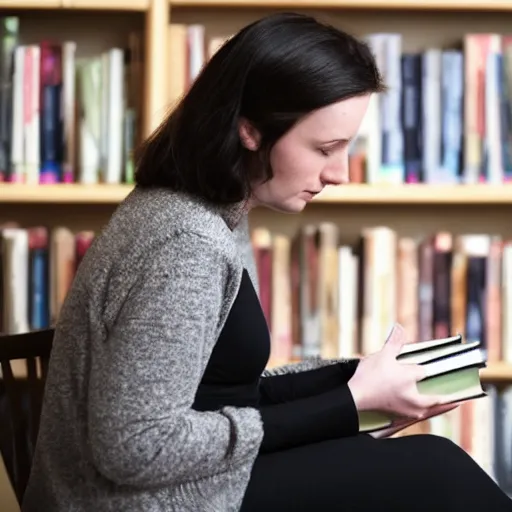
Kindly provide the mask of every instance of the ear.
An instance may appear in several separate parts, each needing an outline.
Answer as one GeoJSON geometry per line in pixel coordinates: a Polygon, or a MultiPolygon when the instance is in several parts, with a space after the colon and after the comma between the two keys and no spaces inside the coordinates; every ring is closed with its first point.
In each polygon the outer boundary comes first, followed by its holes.
{"type": "Polygon", "coordinates": [[[247,149],[251,151],[256,151],[259,149],[261,141],[261,136],[258,130],[245,118],[241,118],[239,122],[239,135],[243,146],[247,149]]]}

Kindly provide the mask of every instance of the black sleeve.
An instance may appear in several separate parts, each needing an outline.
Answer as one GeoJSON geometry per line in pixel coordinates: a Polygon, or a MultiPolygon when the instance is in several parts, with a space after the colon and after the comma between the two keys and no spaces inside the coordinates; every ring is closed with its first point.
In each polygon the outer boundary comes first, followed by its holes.
{"type": "Polygon", "coordinates": [[[330,439],[355,435],[359,432],[359,421],[357,409],[347,384],[341,384],[323,393],[278,404],[262,406],[260,410],[263,422],[264,436],[260,449],[260,453],[266,453],[330,439]]]}
{"type": "Polygon", "coordinates": [[[353,359],[344,362],[332,364],[315,369],[296,373],[290,373],[265,377],[260,380],[260,400],[261,405],[269,405],[282,403],[304,398],[324,393],[334,389],[348,382],[356,370],[359,360],[353,359]]]}

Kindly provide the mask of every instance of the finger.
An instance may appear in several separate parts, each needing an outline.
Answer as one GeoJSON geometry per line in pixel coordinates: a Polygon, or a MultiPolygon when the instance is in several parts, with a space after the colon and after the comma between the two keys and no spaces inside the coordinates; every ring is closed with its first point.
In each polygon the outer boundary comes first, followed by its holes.
{"type": "Polygon", "coordinates": [[[393,340],[396,336],[405,338],[406,336],[405,330],[402,325],[398,323],[394,323],[386,339],[386,344],[393,340]]]}
{"type": "Polygon", "coordinates": [[[394,355],[396,357],[400,352],[403,346],[407,341],[407,337],[404,329],[399,323],[395,323],[385,343],[384,348],[394,355]]]}
{"type": "Polygon", "coordinates": [[[409,419],[407,420],[413,419],[415,423],[416,422],[426,419],[427,415],[427,409],[425,408],[421,408],[417,406],[414,406],[409,409],[405,412],[403,417],[409,419]]]}
{"type": "Polygon", "coordinates": [[[446,403],[446,397],[440,396],[442,397],[438,397],[439,401],[438,405],[434,406],[433,409],[445,412],[452,410],[460,406],[462,404],[459,402],[452,402],[446,403]]]}
{"type": "Polygon", "coordinates": [[[451,403],[449,404],[442,404],[435,406],[432,408],[435,413],[436,411],[436,414],[442,414],[446,412],[448,412],[458,407],[460,405],[457,403],[451,403]]]}
{"type": "Polygon", "coordinates": [[[415,404],[418,408],[423,409],[431,409],[437,407],[443,407],[449,404],[442,403],[445,401],[445,397],[438,395],[422,395],[421,393],[415,401],[415,404]]]}
{"type": "Polygon", "coordinates": [[[456,408],[460,404],[447,404],[443,405],[438,405],[433,407],[429,409],[428,410],[424,418],[425,419],[431,418],[437,416],[444,414],[456,408]]]}
{"type": "Polygon", "coordinates": [[[422,380],[426,377],[427,373],[426,367],[423,365],[414,364],[416,365],[409,365],[410,371],[416,383],[422,380]]]}
{"type": "Polygon", "coordinates": [[[406,376],[412,381],[416,383],[424,379],[427,375],[426,366],[412,363],[401,362],[397,362],[404,368],[402,371],[406,372],[406,376]]]}

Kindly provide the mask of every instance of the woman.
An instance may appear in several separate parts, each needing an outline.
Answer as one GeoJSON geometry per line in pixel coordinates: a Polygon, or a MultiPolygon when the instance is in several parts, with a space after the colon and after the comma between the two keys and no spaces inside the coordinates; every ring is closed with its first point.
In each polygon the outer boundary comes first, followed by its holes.
{"type": "Polygon", "coordinates": [[[444,439],[424,437],[383,441],[358,433],[358,411],[374,408],[389,411],[413,420],[446,411],[436,397],[419,397],[414,383],[423,376],[420,367],[400,365],[395,357],[406,338],[396,327],[382,351],[360,361],[312,361],[264,372],[269,356],[270,337],[253,285],[255,277],[252,263],[240,246],[247,248],[247,212],[257,204],[296,214],[325,186],[347,182],[347,145],[356,134],[371,95],[382,90],[380,77],[368,48],[348,35],[299,14],[275,14],[246,27],[219,50],[176,109],[144,145],[138,161],[137,188],[120,206],[86,255],[62,311],[56,333],[35,460],[23,507],[24,511],[144,511],[215,512],[293,510],[480,510],[483,505],[496,512],[512,509],[509,500],[466,454],[444,439]]]}

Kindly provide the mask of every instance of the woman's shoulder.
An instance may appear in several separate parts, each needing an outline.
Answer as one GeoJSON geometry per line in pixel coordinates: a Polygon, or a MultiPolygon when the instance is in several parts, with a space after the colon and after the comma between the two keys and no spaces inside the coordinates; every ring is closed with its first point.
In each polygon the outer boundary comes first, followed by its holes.
{"type": "Polygon", "coordinates": [[[193,279],[211,293],[218,293],[222,303],[236,292],[237,283],[244,266],[243,256],[237,244],[237,239],[221,218],[205,207],[175,193],[159,190],[134,190],[118,208],[105,227],[95,240],[81,263],[75,285],[75,292],[85,293],[91,306],[101,308],[105,322],[114,321],[119,309],[126,299],[142,287],[177,277],[200,275],[202,280],[193,279]]]}
{"type": "Polygon", "coordinates": [[[82,274],[86,274],[88,282],[95,285],[106,277],[110,280],[126,282],[141,276],[156,264],[166,264],[178,266],[182,263],[190,265],[206,265],[208,261],[221,261],[229,267],[242,268],[244,257],[239,244],[239,238],[232,232],[219,214],[212,208],[199,201],[182,194],[163,189],[139,189],[135,188],[120,205],[88,251],[83,262],[82,274]]]}
{"type": "Polygon", "coordinates": [[[145,189],[135,188],[119,206],[100,236],[105,248],[124,257],[129,253],[150,252],[163,245],[176,245],[192,243],[202,245],[204,250],[218,250],[234,259],[237,254],[237,239],[214,208],[199,200],[185,194],[161,188],[149,188],[145,189]]]}
{"type": "Polygon", "coordinates": [[[112,217],[110,224],[114,227],[121,226],[129,223],[135,231],[142,235],[158,237],[166,237],[171,229],[175,232],[186,231],[214,240],[220,237],[230,238],[231,231],[216,208],[202,200],[181,192],[177,192],[163,188],[135,188],[120,205],[112,217]]]}

